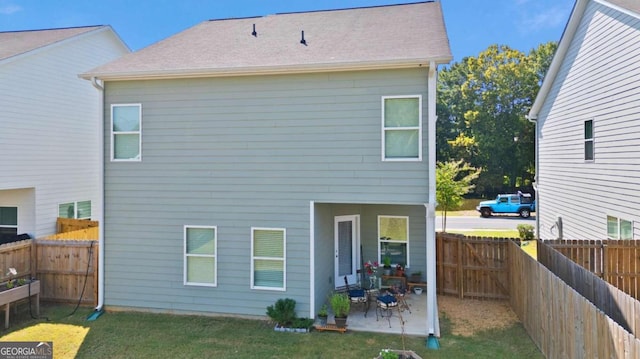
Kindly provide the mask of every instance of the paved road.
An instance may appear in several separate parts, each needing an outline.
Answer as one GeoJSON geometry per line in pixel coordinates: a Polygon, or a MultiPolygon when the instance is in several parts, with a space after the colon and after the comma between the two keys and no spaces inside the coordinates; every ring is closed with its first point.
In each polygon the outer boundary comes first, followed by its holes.
{"type": "MultiPolygon", "coordinates": [[[[519,224],[529,224],[535,227],[535,215],[527,219],[523,219],[518,216],[506,215],[497,215],[487,218],[483,218],[478,215],[476,216],[447,216],[447,230],[453,230],[492,229],[511,229],[516,230],[519,224]]],[[[436,218],[436,230],[439,231],[442,229],[442,217],[438,216],[436,218]]]]}

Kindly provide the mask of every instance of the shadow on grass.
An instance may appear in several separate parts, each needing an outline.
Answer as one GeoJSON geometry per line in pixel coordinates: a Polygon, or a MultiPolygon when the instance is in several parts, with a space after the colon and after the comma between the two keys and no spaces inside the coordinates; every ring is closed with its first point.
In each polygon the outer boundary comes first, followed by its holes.
{"type": "Polygon", "coordinates": [[[439,350],[426,349],[426,338],[422,337],[360,332],[348,332],[344,334],[332,332],[290,333],[275,332],[271,323],[266,321],[220,317],[176,315],[132,312],[107,312],[95,321],[87,322],[86,318],[92,312],[92,308],[80,308],[76,314],[68,316],[74,307],[62,305],[42,305],[42,313],[51,321],[30,319],[28,310],[22,309],[11,317],[13,322],[11,328],[3,331],[0,340],[43,341],[54,341],[54,354],[56,358],[155,358],[159,357],[186,358],[218,357],[233,358],[373,358],[384,348],[412,350],[424,358],[543,358],[520,324],[505,329],[482,332],[470,337],[451,335],[451,323],[444,315],[441,320],[442,336],[439,350]]]}

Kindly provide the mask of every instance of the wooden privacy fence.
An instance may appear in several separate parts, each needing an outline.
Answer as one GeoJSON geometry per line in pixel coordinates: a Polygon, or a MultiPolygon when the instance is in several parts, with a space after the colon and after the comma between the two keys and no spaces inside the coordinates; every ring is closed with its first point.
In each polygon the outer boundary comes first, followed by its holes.
{"type": "Polygon", "coordinates": [[[544,244],[550,246],[568,258],[629,295],[636,299],[640,299],[640,241],[634,240],[545,240],[544,244]]]}
{"type": "MultiPolygon", "coordinates": [[[[549,247],[542,249],[542,261],[551,261],[558,271],[572,283],[593,294],[599,299],[599,304],[595,305],[546,267],[525,253],[514,244],[510,244],[509,253],[509,261],[511,297],[510,302],[512,308],[519,317],[528,333],[547,358],[640,358],[640,340],[634,335],[640,327],[637,318],[640,313],[640,303],[569,260],[558,252],[549,247]],[[615,313],[622,313],[622,326],[598,307],[602,305],[615,313]]],[[[541,259],[541,248],[546,247],[538,241],[538,258],[541,259]]]]}
{"type": "Polygon", "coordinates": [[[98,241],[83,241],[35,240],[31,239],[18,242],[0,245],[0,268],[7,268],[1,274],[0,281],[5,281],[9,279],[8,268],[14,267],[18,273],[14,278],[27,278],[34,277],[40,280],[41,284],[40,296],[42,300],[75,304],[79,302],[86,305],[97,305],[97,275],[98,241]]]}
{"type": "Polygon", "coordinates": [[[510,295],[508,261],[508,247],[511,242],[518,239],[469,237],[457,234],[437,233],[436,238],[437,264],[437,288],[439,293],[443,294],[456,295],[461,298],[465,297],[499,299],[508,299],[510,295]]]}

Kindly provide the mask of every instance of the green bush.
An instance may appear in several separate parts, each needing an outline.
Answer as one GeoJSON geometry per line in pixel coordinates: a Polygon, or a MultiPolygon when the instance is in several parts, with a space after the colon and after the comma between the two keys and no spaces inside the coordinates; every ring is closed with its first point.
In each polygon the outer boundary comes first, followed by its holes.
{"type": "Polygon", "coordinates": [[[518,224],[517,229],[519,233],[519,237],[523,240],[530,240],[534,239],[534,228],[532,225],[524,224],[518,224]]]}
{"type": "Polygon", "coordinates": [[[286,327],[291,325],[296,319],[296,310],[295,312],[296,301],[289,298],[283,299],[278,299],[274,305],[268,306],[266,314],[274,321],[279,325],[286,327]]]}
{"type": "Polygon", "coordinates": [[[334,293],[330,298],[330,303],[335,317],[343,318],[348,316],[350,309],[350,299],[346,293],[334,293]]]}

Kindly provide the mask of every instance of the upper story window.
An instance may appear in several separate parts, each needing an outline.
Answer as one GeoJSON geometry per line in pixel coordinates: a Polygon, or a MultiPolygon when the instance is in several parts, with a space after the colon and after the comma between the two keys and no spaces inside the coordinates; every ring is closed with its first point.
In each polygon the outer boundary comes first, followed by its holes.
{"type": "Polygon", "coordinates": [[[217,227],[213,226],[184,226],[184,285],[217,286],[217,227]]]}
{"type": "Polygon", "coordinates": [[[412,96],[392,96],[382,97],[382,159],[385,161],[420,161],[422,157],[422,99],[421,95],[414,95],[412,96]]]}
{"type": "Polygon", "coordinates": [[[584,161],[594,161],[594,139],[593,124],[593,120],[588,120],[584,122],[584,161]]]}
{"type": "Polygon", "coordinates": [[[58,217],[64,218],[79,219],[91,219],[92,214],[91,211],[91,201],[80,201],[78,202],[72,202],[59,204],[58,213],[58,217]]]}
{"type": "Polygon", "coordinates": [[[141,104],[115,104],[111,106],[111,161],[141,161],[141,104]]]}
{"type": "Polygon", "coordinates": [[[251,289],[285,290],[286,276],[286,233],[285,229],[279,228],[251,228],[252,236],[251,289]]]}

